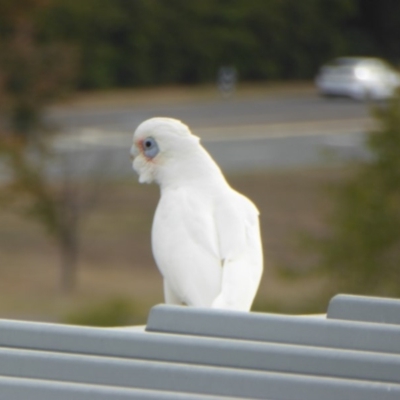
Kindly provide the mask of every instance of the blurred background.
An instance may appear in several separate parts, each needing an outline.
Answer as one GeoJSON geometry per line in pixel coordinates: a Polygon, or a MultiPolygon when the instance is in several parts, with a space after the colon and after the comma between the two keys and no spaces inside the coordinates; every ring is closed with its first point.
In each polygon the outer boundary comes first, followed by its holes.
{"type": "Polygon", "coordinates": [[[140,122],[154,116],[168,116],[184,120],[220,165],[232,186],[253,200],[260,210],[266,269],[253,309],[259,311],[294,313],[324,312],[331,295],[340,292],[387,296],[400,296],[400,100],[396,90],[400,83],[400,3],[396,0],[268,0],[193,0],[22,0],[16,1],[0,0],[0,318],[9,318],[100,325],[144,324],[151,306],[163,302],[162,281],[152,257],[150,245],[151,222],[159,195],[157,185],[139,185],[128,156],[133,132],[140,122]]]}

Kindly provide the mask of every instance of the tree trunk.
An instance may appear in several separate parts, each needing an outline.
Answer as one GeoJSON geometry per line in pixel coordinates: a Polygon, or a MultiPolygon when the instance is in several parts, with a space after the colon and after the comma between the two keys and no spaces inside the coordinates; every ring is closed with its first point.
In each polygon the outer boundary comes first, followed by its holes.
{"type": "Polygon", "coordinates": [[[76,288],[77,278],[78,247],[77,233],[76,229],[69,227],[66,232],[62,236],[60,245],[61,247],[61,272],[60,281],[61,291],[66,294],[70,293],[76,288]]]}
{"type": "Polygon", "coordinates": [[[79,218],[79,211],[77,186],[71,182],[67,173],[65,174],[61,202],[59,210],[59,222],[60,220],[58,235],[61,254],[61,266],[60,287],[62,292],[66,294],[70,293],[76,288],[77,278],[77,268],[79,245],[78,240],[79,218]]]}

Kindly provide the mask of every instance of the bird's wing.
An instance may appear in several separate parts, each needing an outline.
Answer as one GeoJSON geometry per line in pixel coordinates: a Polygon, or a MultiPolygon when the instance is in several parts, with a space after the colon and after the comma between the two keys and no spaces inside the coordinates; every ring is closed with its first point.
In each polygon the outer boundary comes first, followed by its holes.
{"type": "Polygon", "coordinates": [[[217,233],[210,202],[199,193],[194,192],[187,188],[181,188],[164,192],[161,197],[154,219],[152,233],[152,244],[153,252],[156,262],[170,289],[181,301],[189,305],[209,307],[220,291],[222,269],[219,253],[217,233]]]}
{"type": "Polygon", "coordinates": [[[216,308],[224,308],[247,311],[250,309],[258,288],[262,273],[263,265],[262,247],[259,223],[259,212],[253,203],[244,196],[237,192],[232,190],[224,200],[217,203],[214,216],[216,221],[221,255],[223,259],[221,292],[211,305],[216,308]]]}

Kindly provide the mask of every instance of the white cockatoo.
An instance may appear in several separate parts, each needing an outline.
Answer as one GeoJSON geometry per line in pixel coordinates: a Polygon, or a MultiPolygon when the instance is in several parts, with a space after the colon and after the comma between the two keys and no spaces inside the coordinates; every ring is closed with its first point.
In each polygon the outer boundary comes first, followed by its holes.
{"type": "Polygon", "coordinates": [[[164,293],[166,303],[249,311],[257,291],[263,270],[263,259],[259,225],[258,210],[250,200],[230,187],[218,166],[200,143],[200,139],[191,133],[188,127],[178,120],[169,118],[152,118],[141,123],[134,133],[131,154],[133,161],[133,168],[139,175],[139,182],[144,183],[156,182],[160,185],[161,195],[155,214],[152,229],[152,249],[155,260],[164,280],[164,293]]]}

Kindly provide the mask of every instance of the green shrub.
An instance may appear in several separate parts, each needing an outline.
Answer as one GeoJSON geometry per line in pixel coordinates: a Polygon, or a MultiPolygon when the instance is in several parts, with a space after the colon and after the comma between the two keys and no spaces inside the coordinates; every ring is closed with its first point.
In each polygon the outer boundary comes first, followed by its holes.
{"type": "Polygon", "coordinates": [[[138,324],[138,317],[135,305],[129,300],[122,298],[113,298],[115,299],[108,300],[102,303],[72,312],[63,321],[69,324],[105,327],[112,327],[138,324]]]}
{"type": "Polygon", "coordinates": [[[368,136],[367,143],[371,153],[371,160],[360,165],[352,178],[338,189],[336,206],[330,220],[331,234],[319,243],[323,265],[333,272],[339,280],[341,290],[358,293],[400,296],[400,133],[400,97],[399,95],[374,110],[377,126],[368,136]]]}

